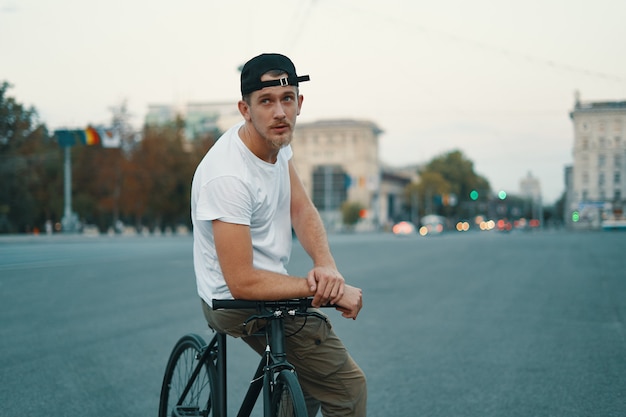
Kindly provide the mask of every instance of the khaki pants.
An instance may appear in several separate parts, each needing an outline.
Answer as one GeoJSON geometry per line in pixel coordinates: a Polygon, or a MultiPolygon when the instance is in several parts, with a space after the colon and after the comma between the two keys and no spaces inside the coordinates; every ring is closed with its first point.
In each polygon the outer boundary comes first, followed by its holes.
{"type": "MultiPolygon", "coordinates": [[[[314,317],[288,317],[285,321],[287,359],[295,368],[306,399],[309,417],[315,417],[321,406],[322,415],[326,417],[344,416],[365,417],[367,395],[365,375],[349,354],[341,341],[334,332],[330,323],[314,317]]],[[[264,336],[249,336],[264,326],[262,322],[251,322],[244,329],[243,322],[257,312],[250,310],[212,310],[203,300],[202,305],[204,314],[210,327],[217,331],[241,338],[259,354],[264,354],[266,345],[264,336]]]]}

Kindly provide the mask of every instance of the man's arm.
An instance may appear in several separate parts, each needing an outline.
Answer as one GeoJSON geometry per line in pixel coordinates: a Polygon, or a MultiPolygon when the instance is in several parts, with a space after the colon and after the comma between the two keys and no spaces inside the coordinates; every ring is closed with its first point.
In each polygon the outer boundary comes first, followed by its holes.
{"type": "MultiPolygon", "coordinates": [[[[217,253],[223,275],[233,297],[237,299],[260,300],[274,300],[310,297],[316,293],[315,287],[311,288],[311,281],[325,274],[326,268],[314,268],[316,274],[308,273],[312,278],[295,277],[254,268],[252,261],[252,249],[249,226],[235,224],[214,220],[212,224],[217,253]]],[[[346,285],[343,297],[336,304],[344,317],[355,319],[362,306],[362,295],[360,289],[346,285]]],[[[322,299],[318,306],[329,301],[322,299]]]]}
{"type": "Polygon", "coordinates": [[[314,293],[306,279],[253,268],[253,252],[249,227],[245,225],[234,224],[215,220],[212,223],[217,255],[226,282],[233,297],[237,299],[260,300],[273,300],[293,298],[311,297],[314,293]]]}
{"type": "Polygon", "coordinates": [[[313,261],[314,266],[307,276],[311,288],[316,290],[313,300],[314,306],[330,303],[339,305],[344,317],[356,318],[362,305],[362,293],[360,289],[345,284],[345,280],[338,270],[333,257],[331,253],[323,223],[316,208],[307,194],[291,160],[289,162],[291,189],[291,211],[292,225],[300,243],[313,261]]]}
{"type": "Polygon", "coordinates": [[[301,243],[314,262],[314,267],[309,273],[306,279],[254,268],[252,243],[249,226],[213,220],[212,225],[216,250],[222,272],[231,293],[235,299],[264,300],[273,300],[314,296],[314,304],[318,306],[331,302],[338,305],[343,317],[356,318],[362,305],[362,295],[360,289],[344,284],[344,279],[338,271],[328,245],[325,231],[318,213],[306,193],[299,178],[290,162],[291,189],[292,195],[291,212],[294,229],[301,243]]]}

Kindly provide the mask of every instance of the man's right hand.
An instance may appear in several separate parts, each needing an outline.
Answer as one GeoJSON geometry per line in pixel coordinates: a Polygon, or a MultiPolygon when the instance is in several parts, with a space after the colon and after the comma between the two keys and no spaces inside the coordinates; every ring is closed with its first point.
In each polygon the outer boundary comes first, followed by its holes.
{"type": "Polygon", "coordinates": [[[355,320],[359,313],[361,309],[363,304],[362,293],[361,289],[346,284],[344,287],[344,294],[342,298],[336,303],[339,306],[336,309],[341,312],[343,317],[347,318],[351,318],[355,320]]]}

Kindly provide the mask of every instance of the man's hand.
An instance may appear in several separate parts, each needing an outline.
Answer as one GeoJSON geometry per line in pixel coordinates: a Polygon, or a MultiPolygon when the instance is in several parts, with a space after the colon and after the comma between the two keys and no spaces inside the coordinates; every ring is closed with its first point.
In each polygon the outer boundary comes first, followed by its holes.
{"type": "Polygon", "coordinates": [[[336,307],[338,311],[342,312],[342,316],[346,318],[351,318],[355,320],[359,313],[362,307],[362,290],[359,288],[353,287],[349,285],[345,285],[345,289],[344,296],[336,304],[340,307],[336,307]]]}
{"type": "Polygon", "coordinates": [[[307,274],[307,281],[311,290],[314,294],[312,304],[315,307],[328,304],[336,304],[344,295],[345,281],[342,275],[335,268],[329,267],[315,267],[307,274]]]}

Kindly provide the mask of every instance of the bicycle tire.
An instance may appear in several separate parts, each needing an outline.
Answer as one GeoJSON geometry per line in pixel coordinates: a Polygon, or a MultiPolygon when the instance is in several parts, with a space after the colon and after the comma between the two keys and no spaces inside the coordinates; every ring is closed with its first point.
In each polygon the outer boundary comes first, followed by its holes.
{"type": "Polygon", "coordinates": [[[205,362],[194,379],[190,388],[184,399],[180,399],[198,364],[198,354],[206,344],[202,338],[195,334],[189,334],[182,337],[176,344],[172,351],[167,364],[162,385],[159,406],[159,417],[184,416],[201,416],[210,417],[215,415],[216,394],[217,374],[215,363],[211,360],[205,362]]]}
{"type": "Polygon", "coordinates": [[[283,370],[278,374],[271,402],[272,415],[276,417],[307,417],[308,415],[306,404],[301,387],[295,374],[289,370],[283,370]]]}

